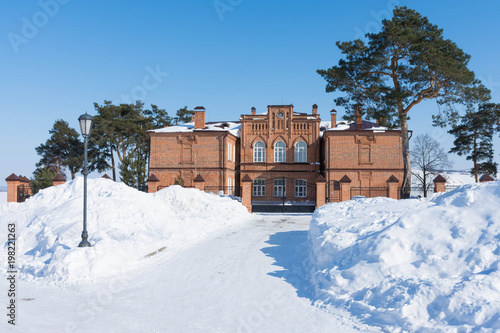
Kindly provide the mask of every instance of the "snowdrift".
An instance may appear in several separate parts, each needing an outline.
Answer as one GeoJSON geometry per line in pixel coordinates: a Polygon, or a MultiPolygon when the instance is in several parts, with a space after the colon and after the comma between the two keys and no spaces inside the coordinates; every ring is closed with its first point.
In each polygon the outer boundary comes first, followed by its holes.
{"type": "Polygon", "coordinates": [[[402,328],[409,331],[456,332],[475,331],[488,332],[500,329],[500,182],[486,184],[466,185],[451,192],[436,196],[428,201],[415,199],[398,201],[386,198],[358,199],[336,204],[329,204],[318,209],[313,216],[309,232],[310,255],[308,261],[309,278],[314,288],[317,302],[343,307],[369,324],[383,326],[385,330],[393,332],[402,328]]]}
{"type": "MultiPolygon", "coordinates": [[[[209,234],[226,226],[241,223],[247,220],[250,216],[246,209],[237,201],[192,189],[185,189],[178,186],[172,186],[153,194],[140,192],[123,184],[104,179],[88,179],[88,229],[91,248],[77,248],[81,238],[83,222],[83,177],[62,185],[45,189],[22,204],[12,203],[0,206],[0,225],[5,226],[0,233],[6,241],[7,223],[17,223],[17,259],[21,279],[52,283],[66,283],[91,281],[108,276],[114,276],[135,268],[143,268],[153,256],[171,254],[193,242],[201,240],[209,234]]],[[[6,248],[2,247],[0,255],[6,259],[6,248]]]]}

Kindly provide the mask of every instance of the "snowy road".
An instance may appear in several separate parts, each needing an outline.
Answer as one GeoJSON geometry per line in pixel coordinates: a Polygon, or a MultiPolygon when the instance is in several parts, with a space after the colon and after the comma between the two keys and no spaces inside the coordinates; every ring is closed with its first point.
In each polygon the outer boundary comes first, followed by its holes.
{"type": "MultiPolygon", "coordinates": [[[[358,323],[346,312],[336,309],[324,310],[311,305],[306,286],[292,271],[300,266],[297,261],[302,259],[301,243],[306,239],[310,216],[288,215],[254,215],[254,219],[247,224],[229,228],[175,254],[163,253],[144,259],[144,268],[125,277],[115,278],[92,286],[59,288],[19,283],[19,294],[18,324],[12,332],[353,332],[366,331],[367,327],[358,323]]],[[[6,328],[4,319],[0,328],[6,328]]]]}

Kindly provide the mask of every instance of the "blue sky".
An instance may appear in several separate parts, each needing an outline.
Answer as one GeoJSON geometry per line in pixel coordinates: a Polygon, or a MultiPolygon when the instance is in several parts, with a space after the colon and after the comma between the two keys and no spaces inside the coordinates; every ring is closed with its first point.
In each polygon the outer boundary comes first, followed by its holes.
{"type": "MultiPolygon", "coordinates": [[[[84,112],[94,113],[93,103],[107,99],[117,103],[141,99],[146,105],[155,104],[173,114],[181,107],[205,106],[207,121],[224,120],[238,120],[241,113],[248,113],[253,105],[262,113],[269,104],[293,104],[298,112],[309,112],[315,102],[323,119],[329,119],[329,110],[336,108],[342,117],[344,111],[333,104],[334,95],[325,93],[325,82],[315,71],[337,65],[340,55],[334,42],[363,38],[364,33],[378,31],[382,18],[387,18],[394,5],[405,5],[416,10],[443,29],[445,37],[452,40],[472,57],[469,66],[492,92],[492,101],[500,104],[500,47],[498,42],[500,1],[418,1],[414,0],[314,1],[208,0],[156,1],[98,1],[52,0],[30,1],[1,0],[0,34],[2,118],[0,129],[0,177],[0,186],[5,185],[4,179],[13,172],[31,177],[38,159],[34,148],[47,140],[49,131],[56,119],[64,119],[79,131],[77,119],[84,112]]],[[[427,102],[411,110],[409,124],[415,135],[427,133],[438,139],[447,151],[452,145],[453,137],[444,130],[431,126],[431,115],[438,111],[434,102],[427,102]]],[[[463,158],[451,154],[455,168],[466,169],[472,166],[463,158]]],[[[496,138],[496,161],[500,162],[500,140],[496,138]]]]}

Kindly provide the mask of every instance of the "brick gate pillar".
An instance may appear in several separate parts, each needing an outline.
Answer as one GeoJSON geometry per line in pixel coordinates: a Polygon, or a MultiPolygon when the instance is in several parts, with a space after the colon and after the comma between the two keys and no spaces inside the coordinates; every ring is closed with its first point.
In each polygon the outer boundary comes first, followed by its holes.
{"type": "Polygon", "coordinates": [[[486,182],[490,182],[494,181],[494,178],[492,177],[488,174],[485,174],[478,180],[482,183],[486,182]]]}
{"type": "Polygon", "coordinates": [[[18,187],[20,184],[21,180],[18,176],[13,173],[10,176],[5,179],[7,183],[7,202],[17,202],[18,198],[18,187]]]}
{"type": "Polygon", "coordinates": [[[252,188],[252,180],[247,174],[241,179],[242,189],[242,204],[247,208],[250,213],[252,212],[251,200],[252,188]]]}
{"type": "Polygon", "coordinates": [[[326,203],[326,180],[321,174],[316,180],[316,209],[322,206],[326,203]]]}
{"type": "Polygon", "coordinates": [[[201,191],[204,191],[205,185],[205,181],[201,174],[199,174],[193,179],[194,187],[197,189],[201,191]]]}
{"type": "Polygon", "coordinates": [[[397,192],[399,180],[393,175],[386,180],[388,187],[388,197],[394,199],[398,199],[398,194],[397,192]]]}
{"type": "Polygon", "coordinates": [[[339,182],[340,184],[340,200],[338,201],[345,201],[350,200],[351,196],[350,190],[351,188],[351,180],[347,175],[343,175],[345,176],[341,178],[339,182]]]}
{"type": "Polygon", "coordinates": [[[66,182],[66,178],[62,175],[61,174],[57,174],[52,180],[53,186],[55,186],[63,184],[66,182]]]}
{"type": "Polygon", "coordinates": [[[148,193],[153,193],[157,192],[159,183],[159,179],[158,178],[155,174],[151,174],[147,179],[148,185],[148,193]]]}
{"type": "Polygon", "coordinates": [[[434,192],[437,193],[441,193],[445,192],[445,188],[446,180],[443,176],[439,174],[433,181],[434,183],[434,192]]]}

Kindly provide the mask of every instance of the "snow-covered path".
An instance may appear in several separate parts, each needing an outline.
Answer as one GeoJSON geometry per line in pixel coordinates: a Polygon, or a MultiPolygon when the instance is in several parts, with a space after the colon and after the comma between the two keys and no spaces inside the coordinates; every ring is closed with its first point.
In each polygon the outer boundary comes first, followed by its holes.
{"type": "MultiPolygon", "coordinates": [[[[255,215],[252,221],[243,225],[228,228],[224,231],[174,254],[163,253],[144,259],[144,269],[124,277],[117,277],[89,287],[61,289],[21,283],[18,287],[20,294],[18,324],[13,332],[209,332],[350,332],[367,331],[367,327],[358,323],[346,312],[335,309],[323,310],[312,305],[301,282],[290,269],[302,259],[300,246],[306,238],[310,216],[255,215]]],[[[0,327],[6,327],[3,321],[0,327]]]]}

